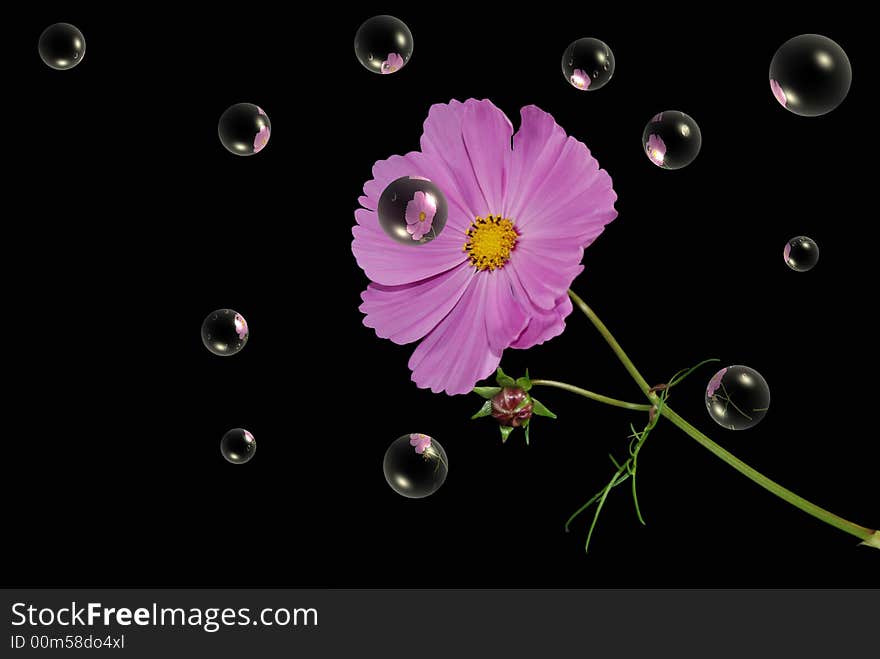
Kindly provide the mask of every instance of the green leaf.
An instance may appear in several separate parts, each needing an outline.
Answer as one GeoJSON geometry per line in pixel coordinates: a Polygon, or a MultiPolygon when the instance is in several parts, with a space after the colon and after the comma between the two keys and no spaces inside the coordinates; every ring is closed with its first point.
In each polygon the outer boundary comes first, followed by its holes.
{"type": "Polygon", "coordinates": [[[529,428],[528,423],[526,423],[522,426],[524,427],[526,444],[529,445],[529,428]]]}
{"type": "Polygon", "coordinates": [[[515,428],[511,426],[499,426],[502,438],[502,443],[506,442],[509,436],[515,428]]]}
{"type": "Polygon", "coordinates": [[[521,377],[516,380],[516,385],[523,389],[524,391],[528,392],[532,388],[532,384],[529,375],[527,368],[525,376],[521,377]]]}
{"type": "Polygon", "coordinates": [[[473,392],[485,399],[490,399],[499,393],[502,389],[502,387],[494,387],[489,386],[485,387],[474,387],[473,392]]]}
{"type": "Polygon", "coordinates": [[[522,389],[527,392],[532,388],[531,382],[524,377],[520,377],[515,381],[516,385],[522,389]]]}
{"type": "Polygon", "coordinates": [[[472,420],[483,417],[489,416],[492,412],[492,404],[491,400],[486,400],[480,410],[471,417],[471,421],[472,420]]]}
{"type": "Polygon", "coordinates": [[[532,398],[533,408],[533,414],[537,415],[551,418],[556,419],[557,415],[552,412],[536,399],[532,398]]]}
{"type": "Polygon", "coordinates": [[[499,366],[496,373],[496,380],[497,384],[501,387],[513,387],[517,386],[515,380],[509,376],[508,377],[499,366]]]}
{"type": "Polygon", "coordinates": [[[532,402],[530,397],[525,397],[513,410],[514,413],[520,411],[526,407],[532,402]]]}

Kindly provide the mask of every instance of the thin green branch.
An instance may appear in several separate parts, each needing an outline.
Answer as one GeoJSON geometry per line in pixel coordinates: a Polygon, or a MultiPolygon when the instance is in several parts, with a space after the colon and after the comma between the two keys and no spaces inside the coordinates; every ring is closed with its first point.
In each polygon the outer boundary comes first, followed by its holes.
{"type": "Polygon", "coordinates": [[[638,411],[647,411],[651,409],[651,405],[647,404],[633,403],[619,400],[565,383],[552,380],[534,379],[531,382],[533,386],[545,386],[559,388],[595,401],[621,408],[638,411]]]}

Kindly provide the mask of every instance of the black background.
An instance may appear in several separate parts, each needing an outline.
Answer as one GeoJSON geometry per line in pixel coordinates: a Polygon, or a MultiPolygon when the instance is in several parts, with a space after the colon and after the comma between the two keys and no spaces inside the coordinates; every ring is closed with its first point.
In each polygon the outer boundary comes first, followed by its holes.
{"type": "MultiPolygon", "coordinates": [[[[109,586],[879,585],[879,554],[764,492],[666,422],[657,428],[640,456],[639,487],[647,527],[639,527],[625,487],[611,494],[588,555],[584,555],[585,522],[564,534],[563,520],[610,477],[609,451],[622,454],[631,414],[552,390],[537,394],[560,418],[535,422],[529,447],[518,434],[503,446],[491,420],[467,421],[481,403],[477,396],[446,397],[415,388],[406,365],[413,346],[397,347],[362,326],[358,298],[367,281],[349,251],[354,208],[374,161],[415,149],[431,103],[488,97],[518,125],[520,107],[534,102],[587,145],[614,180],[619,216],[585,253],[585,271],[574,284],[653,383],[709,356],[757,368],[771,385],[771,410],[759,427],[739,433],[718,428],[704,410],[702,391],[714,369],[708,366],[673,392],[675,409],[746,461],[808,498],[860,524],[877,526],[875,326],[868,320],[875,296],[873,151],[872,72],[864,58],[874,45],[857,33],[866,18],[846,8],[715,11],[673,3],[600,9],[563,3],[479,10],[438,3],[293,11],[260,4],[91,8],[41,5],[9,22],[10,60],[22,83],[7,103],[9,134],[7,235],[7,401],[11,423],[3,458],[4,535],[14,555],[0,572],[7,585],[109,586]],[[766,78],[771,56],[787,38],[816,31],[839,41],[853,62],[853,86],[844,104],[824,118],[798,118],[775,103],[766,78]],[[388,443],[407,432],[426,432],[440,441],[450,457],[450,476],[438,494],[418,502],[397,496],[383,480],[381,460],[388,443]],[[390,77],[370,74],[353,57],[353,36],[362,21],[377,13],[393,13],[410,25],[416,49],[406,68],[390,77]],[[701,126],[704,148],[694,164],[680,171],[661,171],[647,160],[639,142],[647,119],[667,108],[688,112],[701,126]],[[228,105],[242,101],[258,103],[272,119],[272,138],[263,153],[246,159],[227,154],[217,139],[216,122],[228,105]],[[601,37],[616,54],[616,74],[596,93],[579,93],[562,78],[559,58],[570,41],[583,36],[601,37]],[[252,329],[248,346],[233,358],[217,358],[202,347],[198,330],[205,314],[225,306],[243,313],[252,329]],[[35,45],[42,29],[57,20],[75,23],[88,41],[83,63],[59,73],[42,64],[35,45]],[[221,434],[238,425],[254,432],[259,451],[247,466],[228,465],[218,452],[221,434]],[[809,234],[821,248],[820,264],[806,275],[788,270],[781,257],[786,239],[809,234]]],[[[575,312],[564,335],[538,348],[504,354],[505,371],[562,380],[636,402],[640,393],[590,324],[575,312]]]]}

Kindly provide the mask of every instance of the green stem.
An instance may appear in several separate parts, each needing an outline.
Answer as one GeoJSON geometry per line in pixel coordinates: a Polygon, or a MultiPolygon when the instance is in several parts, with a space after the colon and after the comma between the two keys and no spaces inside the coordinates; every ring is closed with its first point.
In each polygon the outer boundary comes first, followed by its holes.
{"type": "MultiPolygon", "coordinates": [[[[803,498],[760,473],[714,442],[667,406],[663,405],[659,407],[661,415],[668,419],[688,435],[729,465],[759,485],[792,505],[832,526],[861,539],[867,545],[880,548],[880,532],[856,524],[840,517],[803,498]]],[[[653,402],[657,397],[649,392],[650,387],[604,324],[581,298],[569,289],[569,294],[573,301],[589,319],[607,342],[644,393],[653,402]]]]}
{"type": "Polygon", "coordinates": [[[753,481],[792,505],[817,518],[839,529],[866,541],[874,535],[875,531],[861,526],[840,517],[816,505],[768,478],[723,448],[697,429],[667,406],[661,410],[661,415],[667,418],[688,435],[729,465],[753,481]]]}
{"type": "Polygon", "coordinates": [[[623,350],[622,348],[604,324],[587,304],[573,291],[569,290],[568,293],[573,301],[590,320],[612,349],[629,373],[639,386],[644,394],[648,395],[650,386],[623,350]]]}
{"type": "Polygon", "coordinates": [[[550,380],[532,379],[531,384],[535,386],[545,386],[559,388],[593,400],[613,406],[631,410],[642,411],[649,411],[652,406],[647,404],[632,403],[616,399],[593,392],[566,383],[550,380]]]}

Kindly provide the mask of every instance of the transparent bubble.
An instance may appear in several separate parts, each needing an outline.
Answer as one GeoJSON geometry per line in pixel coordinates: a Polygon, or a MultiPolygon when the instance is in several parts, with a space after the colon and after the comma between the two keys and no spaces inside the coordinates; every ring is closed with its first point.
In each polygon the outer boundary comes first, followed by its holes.
{"type": "Polygon", "coordinates": [[[688,115],[679,111],[664,111],[655,115],[648,123],[643,132],[643,147],[648,158],[656,165],[665,169],[680,169],[690,164],[697,156],[701,147],[701,132],[695,121],[688,115]]]}
{"type": "Polygon", "coordinates": [[[383,468],[386,480],[392,489],[400,495],[410,498],[421,498],[431,495],[443,485],[448,473],[448,462],[446,454],[442,446],[428,435],[415,433],[401,436],[390,445],[385,454],[383,468]]]}
{"type": "Polygon", "coordinates": [[[734,365],[719,370],[708,383],[705,400],[709,415],[722,427],[733,430],[741,430],[753,427],[764,418],[769,407],[770,399],[769,387],[761,374],[748,366],[734,365]]]}
{"type": "Polygon", "coordinates": [[[447,220],[447,203],[444,195],[434,183],[422,177],[406,176],[397,179],[387,186],[380,197],[377,210],[379,224],[388,236],[403,244],[412,245],[420,245],[430,242],[442,232],[447,220]]]}
{"type": "Polygon", "coordinates": [[[372,72],[379,74],[389,74],[397,72],[407,64],[413,52],[413,37],[407,25],[400,20],[390,15],[380,15],[369,19],[362,24],[356,33],[354,47],[357,58],[363,66],[372,72]]]}
{"type": "Polygon", "coordinates": [[[576,89],[584,91],[594,91],[601,88],[609,82],[615,70],[615,60],[612,51],[603,41],[593,38],[581,38],[571,43],[563,53],[562,64],[562,71],[565,78],[576,89]]]}
{"type": "Polygon", "coordinates": [[[249,331],[247,323],[242,315],[231,309],[219,309],[209,314],[205,319],[202,325],[201,332],[202,340],[207,349],[215,355],[228,356],[235,354],[241,350],[247,342],[249,337],[249,331]]]}
{"type": "Polygon", "coordinates": [[[238,103],[231,106],[221,115],[218,126],[218,134],[221,142],[228,151],[236,155],[245,156],[253,155],[261,151],[268,143],[271,130],[271,123],[263,109],[256,105],[249,103],[238,103]]]}
{"type": "Polygon", "coordinates": [[[819,249],[816,243],[810,238],[806,236],[797,236],[787,242],[784,249],[784,259],[786,264],[792,269],[798,272],[805,272],[812,269],[817,263],[819,258],[819,249]]]}
{"type": "Polygon", "coordinates": [[[83,60],[86,49],[86,44],[83,34],[74,26],[68,23],[56,23],[46,28],[39,37],[38,48],[40,56],[44,63],[55,70],[66,70],[75,67],[83,60]]]}
{"type": "Polygon", "coordinates": [[[220,446],[223,457],[229,462],[236,464],[242,464],[251,460],[254,456],[256,449],[256,443],[254,437],[248,430],[241,428],[235,428],[225,433],[222,437],[220,446]]]}
{"type": "Polygon", "coordinates": [[[788,40],[777,50],[771,62],[769,76],[771,91],[778,102],[789,111],[800,116],[818,116],[826,114],[843,102],[850,88],[852,77],[851,65],[845,52],[836,42],[824,36],[815,34],[803,34],[788,40]]]}

